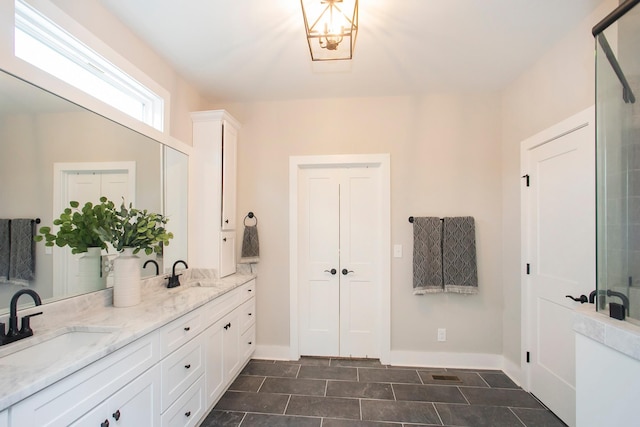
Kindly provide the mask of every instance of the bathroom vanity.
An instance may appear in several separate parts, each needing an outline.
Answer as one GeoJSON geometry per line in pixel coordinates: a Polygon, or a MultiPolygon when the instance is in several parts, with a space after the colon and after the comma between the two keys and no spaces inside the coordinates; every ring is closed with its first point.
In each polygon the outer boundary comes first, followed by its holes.
{"type": "Polygon", "coordinates": [[[574,330],[576,334],[576,418],[577,426],[597,426],[614,425],[623,426],[638,425],[637,402],[640,390],[640,327],[631,323],[614,319],[595,311],[593,304],[585,304],[574,313],[574,330]]]}
{"type": "MultiPolygon", "coordinates": [[[[0,348],[0,427],[57,426],[195,426],[201,421],[251,357],[255,347],[255,274],[235,274],[221,279],[189,277],[188,272],[183,278],[183,286],[167,290],[161,277],[145,281],[143,302],[135,307],[115,308],[110,304],[109,290],[39,307],[45,312],[37,322],[33,322],[35,336],[0,348]]],[[[29,310],[22,310],[19,315],[29,314],[29,310]]]]}

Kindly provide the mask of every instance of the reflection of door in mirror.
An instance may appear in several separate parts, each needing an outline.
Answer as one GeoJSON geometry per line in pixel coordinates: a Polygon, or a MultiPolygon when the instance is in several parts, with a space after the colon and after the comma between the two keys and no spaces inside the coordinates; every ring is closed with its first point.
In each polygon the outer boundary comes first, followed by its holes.
{"type": "Polygon", "coordinates": [[[172,148],[165,146],[164,153],[164,175],[165,179],[164,188],[164,211],[169,220],[167,224],[167,230],[173,233],[174,237],[170,242],[163,250],[163,257],[164,273],[169,273],[174,263],[178,260],[182,260],[187,261],[187,241],[188,231],[187,227],[188,211],[188,159],[187,155],[172,148]]]}
{"type": "MultiPolygon", "coordinates": [[[[106,163],[85,162],[81,163],[58,163],[54,165],[54,182],[59,179],[59,185],[53,185],[60,188],[59,195],[54,196],[54,217],[68,206],[71,201],[78,201],[81,207],[87,202],[97,204],[102,196],[106,197],[117,205],[124,200],[135,204],[135,162],[113,162],[106,163]]],[[[72,294],[79,294],[104,289],[107,284],[107,275],[103,274],[102,263],[102,257],[95,257],[92,261],[90,254],[71,254],[70,248],[66,247],[55,251],[53,260],[54,278],[53,283],[54,297],[72,294]]],[[[110,249],[109,253],[115,255],[114,249],[110,249]]]]}

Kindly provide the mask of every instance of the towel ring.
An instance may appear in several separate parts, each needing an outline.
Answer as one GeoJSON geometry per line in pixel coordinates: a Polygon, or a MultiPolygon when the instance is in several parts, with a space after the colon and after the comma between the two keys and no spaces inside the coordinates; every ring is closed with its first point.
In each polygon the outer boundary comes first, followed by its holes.
{"type": "Polygon", "coordinates": [[[246,227],[248,225],[246,224],[247,218],[251,219],[255,219],[255,224],[252,226],[257,226],[258,222],[258,220],[256,216],[255,216],[253,212],[249,212],[245,217],[243,221],[244,226],[246,227]]]}

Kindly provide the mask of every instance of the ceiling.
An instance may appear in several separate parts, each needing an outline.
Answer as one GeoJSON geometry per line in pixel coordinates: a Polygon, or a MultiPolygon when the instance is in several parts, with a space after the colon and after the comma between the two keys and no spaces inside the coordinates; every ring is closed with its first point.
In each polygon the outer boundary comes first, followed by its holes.
{"type": "Polygon", "coordinates": [[[187,80],[193,84],[209,99],[220,102],[266,101],[302,98],[388,96],[441,92],[500,90],[513,81],[556,41],[593,11],[602,0],[359,0],[359,28],[353,61],[312,62],[306,41],[300,2],[296,0],[130,0],[98,0],[136,34],[162,56],[187,80]]]}

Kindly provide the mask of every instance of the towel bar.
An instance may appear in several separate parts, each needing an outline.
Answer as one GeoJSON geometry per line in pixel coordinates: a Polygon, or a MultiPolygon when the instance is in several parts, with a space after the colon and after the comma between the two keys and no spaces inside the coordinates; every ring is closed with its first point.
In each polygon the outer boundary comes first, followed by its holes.
{"type": "MultiPolygon", "coordinates": [[[[412,216],[411,215],[408,219],[409,223],[413,223],[414,221],[414,217],[412,216]]],[[[445,220],[443,219],[445,218],[440,218],[441,221],[445,220]]]]}

